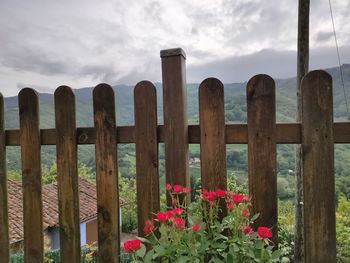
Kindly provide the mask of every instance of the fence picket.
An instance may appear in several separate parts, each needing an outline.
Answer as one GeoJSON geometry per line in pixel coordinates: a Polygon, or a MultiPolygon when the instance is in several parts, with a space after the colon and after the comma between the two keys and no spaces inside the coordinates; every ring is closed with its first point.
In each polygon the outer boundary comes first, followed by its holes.
{"type": "Polygon", "coordinates": [[[273,232],[273,239],[276,245],[277,243],[277,186],[276,163],[276,116],[275,93],[275,84],[273,79],[266,75],[257,75],[250,79],[247,85],[247,112],[248,134],[248,166],[249,188],[249,193],[252,198],[253,214],[260,213],[260,215],[256,222],[256,225],[270,227],[273,232]]]}
{"type": "Polygon", "coordinates": [[[37,94],[33,89],[25,88],[20,91],[18,98],[20,119],[20,139],[21,149],[22,171],[23,205],[24,233],[24,259],[26,263],[30,263],[34,262],[38,263],[42,263],[44,250],[43,241],[42,197],[41,180],[40,128],[39,130],[39,103],[37,94]]]}
{"type": "Polygon", "coordinates": [[[302,104],[302,147],[304,203],[304,230],[305,262],[309,263],[313,262],[326,263],[336,262],[336,240],[335,217],[335,196],[334,173],[334,150],[333,127],[333,108],[332,85],[332,79],[330,75],[324,71],[319,70],[310,72],[303,78],[301,86],[302,104]]]}
{"type": "MultiPolygon", "coordinates": [[[[224,93],[223,84],[218,79],[212,78],[208,78],[201,83],[199,89],[199,110],[200,132],[200,145],[201,167],[201,179],[202,189],[214,190],[219,189],[227,189],[226,157],[225,124],[224,93]]],[[[222,212],[221,217],[228,213],[223,201],[221,205],[222,212]]]]}
{"type": "Polygon", "coordinates": [[[98,263],[115,263],[119,262],[120,248],[119,219],[118,169],[117,164],[117,150],[116,127],[115,104],[115,98],[113,88],[106,84],[100,84],[93,89],[93,97],[94,119],[96,138],[95,144],[96,160],[97,204],[98,208],[98,247],[99,251],[98,258],[98,263]]]}
{"type": "Polygon", "coordinates": [[[334,173],[334,143],[350,143],[350,122],[333,123],[332,79],[325,71],[312,71],[302,80],[302,123],[276,123],[275,83],[268,75],[257,75],[247,83],[247,124],[225,124],[223,84],[212,77],[202,82],[199,89],[199,115],[200,125],[188,125],[186,91],[185,55],[182,49],[161,50],[163,82],[164,125],[157,125],[156,90],[152,83],[145,81],[138,83],[135,88],[135,126],[116,127],[115,105],[113,88],[106,84],[99,84],[93,91],[94,127],[76,128],[75,98],[71,89],[63,85],[55,91],[55,107],[56,129],[39,129],[39,98],[34,90],[25,87],[19,94],[18,99],[20,119],[20,129],[4,130],[4,99],[0,93],[0,260],[8,263],[10,251],[8,221],[6,161],[6,146],[20,145],[22,162],[24,241],[24,262],[44,263],[40,146],[45,145],[57,145],[57,166],[59,193],[61,262],[80,262],[80,235],[78,175],[77,168],[77,144],[95,144],[98,218],[98,262],[118,263],[120,254],[119,207],[117,149],[117,143],[136,143],[137,197],[138,206],[139,236],[143,235],[144,222],[160,209],[158,151],[158,142],[165,142],[166,183],[189,186],[188,144],[201,143],[202,187],[212,190],[227,187],[226,162],[226,144],[248,144],[249,191],[252,198],[252,213],[261,213],[256,224],[272,228],[274,236],[273,241],[277,246],[277,200],[276,143],[302,143],[304,184],[304,225],[306,262],[336,262],[336,251],[334,173]]]}
{"type": "Polygon", "coordinates": [[[79,208],[79,199],[77,159],[77,144],[75,106],[75,97],[73,91],[68,86],[60,86],[55,92],[54,96],[55,100],[56,145],[57,163],[58,198],[59,212],[60,247],[60,257],[62,262],[69,262],[76,263],[80,262],[80,231],[79,208]]]}
{"type": "Polygon", "coordinates": [[[4,114],[5,108],[3,95],[0,92],[0,259],[5,263],[9,263],[9,241],[8,218],[8,202],[7,181],[6,156],[6,150],[5,127],[5,118],[4,114]]]}
{"type": "MultiPolygon", "coordinates": [[[[166,177],[166,183],[174,184],[178,184],[189,187],[190,183],[189,174],[188,143],[188,128],[187,105],[187,97],[185,65],[185,54],[182,49],[161,50],[162,67],[163,87],[164,128],[165,155],[166,177]]],[[[167,196],[167,202],[170,207],[171,204],[171,200],[168,194],[167,196]]],[[[189,202],[189,195],[187,195],[188,199],[189,202]]]]}
{"type": "Polygon", "coordinates": [[[135,117],[135,129],[136,151],[136,164],[137,200],[138,230],[139,236],[144,236],[143,230],[145,221],[154,217],[154,214],[160,210],[159,176],[158,163],[157,121],[156,89],[153,84],[147,81],[142,81],[137,84],[134,91],[135,117]]]}

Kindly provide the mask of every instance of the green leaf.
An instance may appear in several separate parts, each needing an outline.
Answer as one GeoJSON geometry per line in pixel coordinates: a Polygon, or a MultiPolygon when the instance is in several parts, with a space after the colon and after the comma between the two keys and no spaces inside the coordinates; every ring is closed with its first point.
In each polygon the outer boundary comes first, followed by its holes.
{"type": "Polygon", "coordinates": [[[271,256],[271,258],[272,260],[279,259],[281,255],[281,251],[279,250],[277,250],[273,252],[271,256]]]}
{"type": "Polygon", "coordinates": [[[154,250],[150,250],[150,252],[149,250],[144,258],[144,263],[151,263],[153,262],[154,250]]]}
{"type": "Polygon", "coordinates": [[[136,254],[137,256],[142,258],[145,254],[146,252],[146,248],[144,244],[142,244],[140,249],[136,251],[136,254]]]}
{"type": "Polygon", "coordinates": [[[251,221],[254,221],[259,217],[260,213],[258,213],[254,215],[251,219],[251,221]]]}

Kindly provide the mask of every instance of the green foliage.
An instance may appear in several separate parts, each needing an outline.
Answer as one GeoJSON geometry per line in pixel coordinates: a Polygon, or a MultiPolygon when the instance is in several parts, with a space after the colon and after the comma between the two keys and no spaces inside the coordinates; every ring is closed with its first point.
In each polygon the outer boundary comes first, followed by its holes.
{"type": "MultiPolygon", "coordinates": [[[[177,200],[175,208],[166,212],[162,212],[158,213],[156,222],[148,220],[145,225],[149,227],[146,234],[148,234],[147,239],[139,238],[144,244],[151,248],[146,252],[144,245],[131,251],[133,262],[155,262],[159,260],[166,263],[175,262],[192,263],[211,262],[209,263],[222,262],[239,262],[243,263],[258,262],[280,262],[280,250],[273,251],[273,246],[266,236],[253,232],[252,229],[246,229],[257,217],[256,215],[249,219],[249,204],[247,196],[240,194],[235,194],[230,191],[226,191],[218,190],[214,192],[203,191],[202,197],[199,198],[187,207],[185,200],[183,204],[178,203],[182,198],[184,193],[188,193],[189,189],[186,190],[175,186],[173,190],[169,189],[169,194],[173,200],[177,200]],[[228,215],[220,221],[219,216],[221,209],[221,205],[228,206],[228,215]],[[155,223],[157,223],[159,236],[155,234],[155,223]],[[189,224],[186,228],[185,221],[187,219],[189,224]]],[[[232,187],[240,187],[236,185],[231,183],[232,187]]]]}
{"type": "Polygon", "coordinates": [[[228,97],[225,101],[225,116],[226,122],[246,122],[247,120],[247,116],[246,99],[244,95],[240,95],[238,96],[232,97],[228,97]]]}
{"type": "MultiPolygon", "coordinates": [[[[48,167],[44,165],[42,167],[42,184],[44,185],[53,183],[57,182],[57,167],[56,163],[54,163],[49,167],[48,167]]],[[[78,168],[78,173],[79,177],[81,177],[90,181],[94,181],[95,179],[95,175],[91,168],[85,164],[81,163],[79,163],[78,168]]],[[[10,179],[17,181],[21,181],[22,179],[22,172],[17,170],[9,170],[7,174],[9,179],[10,179]]]]}
{"type": "MultiPolygon", "coordinates": [[[[284,200],[289,200],[293,198],[294,198],[295,193],[295,189],[288,180],[287,178],[282,177],[278,177],[277,180],[277,194],[279,199],[284,200]]],[[[294,177],[289,177],[290,179],[294,180],[294,177]]]]}
{"type": "Polygon", "coordinates": [[[42,183],[43,185],[50,184],[56,182],[57,182],[57,166],[54,162],[49,169],[47,166],[43,166],[42,169],[42,183]]]}
{"type": "Polygon", "coordinates": [[[338,207],[336,215],[337,231],[337,256],[338,262],[350,262],[350,200],[345,198],[346,197],[341,196],[339,199],[338,207]]]}
{"type": "Polygon", "coordinates": [[[338,200],[340,196],[343,196],[347,198],[348,199],[350,199],[350,176],[342,176],[336,178],[335,183],[336,199],[338,200]]]}
{"type": "Polygon", "coordinates": [[[122,231],[128,233],[136,229],[137,229],[137,212],[136,189],[136,180],[133,178],[130,179],[119,176],[119,196],[123,203],[122,210],[122,231]]]}
{"type": "MultiPolygon", "coordinates": [[[[81,253],[81,263],[97,263],[97,246],[94,244],[90,245],[88,245],[82,248],[81,253]]],[[[44,259],[44,263],[60,263],[60,250],[51,250],[53,251],[46,252],[45,255],[44,259]]],[[[10,258],[10,263],[24,263],[24,255],[22,254],[12,254],[10,258]]],[[[123,263],[127,263],[131,262],[131,258],[129,254],[125,254],[123,250],[121,254],[121,258],[120,262],[123,263]]]]}
{"type": "Polygon", "coordinates": [[[285,260],[281,262],[294,262],[294,236],[295,206],[292,201],[279,201],[278,206],[278,228],[279,244],[279,248],[284,259],[285,260]]]}

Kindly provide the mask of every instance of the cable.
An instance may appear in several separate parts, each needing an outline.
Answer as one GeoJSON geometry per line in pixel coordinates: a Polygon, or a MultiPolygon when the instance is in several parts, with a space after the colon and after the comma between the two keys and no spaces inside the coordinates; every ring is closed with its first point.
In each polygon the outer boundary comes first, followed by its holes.
{"type": "Polygon", "coordinates": [[[333,31],[335,40],[337,54],[339,67],[341,80],[344,94],[345,101],[348,118],[350,121],[350,116],[348,104],[345,88],[344,80],[343,75],[343,70],[342,70],[340,57],[338,43],[336,33],[334,20],[332,7],[331,2],[331,0],[329,0],[329,5],[331,17],[333,27],[333,31]]]}

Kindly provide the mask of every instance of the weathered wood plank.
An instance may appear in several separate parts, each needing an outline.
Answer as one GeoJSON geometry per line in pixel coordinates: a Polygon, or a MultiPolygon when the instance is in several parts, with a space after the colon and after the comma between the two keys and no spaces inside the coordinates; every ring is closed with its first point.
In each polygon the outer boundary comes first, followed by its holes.
{"type": "Polygon", "coordinates": [[[81,263],[80,254],[81,250],[80,245],[80,229],[79,206],[79,199],[77,157],[77,143],[75,97],[73,91],[68,86],[60,86],[55,92],[54,96],[55,102],[56,145],[57,163],[58,196],[59,216],[60,244],[60,256],[61,262],[81,263]]]}
{"type": "MultiPolygon", "coordinates": [[[[301,143],[301,123],[276,123],[276,144],[296,144],[301,143]]],[[[248,140],[247,124],[226,124],[226,144],[247,144],[248,140]]],[[[342,122],[334,122],[334,142],[337,144],[350,143],[350,123],[342,122]]],[[[117,128],[117,143],[136,143],[135,134],[135,126],[121,126],[117,128]]],[[[95,140],[95,132],[93,127],[81,127],[77,129],[77,138],[78,144],[94,144],[95,140]]],[[[56,133],[55,129],[41,129],[41,145],[56,145],[56,133]]],[[[200,141],[200,129],[199,125],[188,125],[188,143],[193,144],[198,144],[200,141]]],[[[19,146],[19,130],[5,130],[6,146],[19,146]]],[[[165,129],[164,125],[158,125],[158,142],[164,142],[165,133],[165,129]]]]}
{"type": "Polygon", "coordinates": [[[204,189],[213,190],[220,188],[221,189],[226,189],[227,185],[226,174],[226,151],[225,132],[224,99],[224,95],[223,84],[218,79],[212,78],[208,78],[201,83],[199,87],[199,111],[200,133],[200,143],[202,186],[204,189]]]}
{"type": "Polygon", "coordinates": [[[119,262],[120,248],[119,219],[119,203],[117,154],[116,123],[114,93],[113,89],[108,84],[100,84],[94,88],[93,93],[94,120],[96,135],[95,145],[96,157],[97,204],[98,208],[98,250],[99,248],[98,259],[98,263],[115,263],[119,262]]]}
{"type": "Polygon", "coordinates": [[[302,85],[302,151],[304,200],[304,234],[305,262],[331,263],[336,261],[336,240],[335,217],[335,196],[334,173],[334,154],[333,131],[332,127],[333,115],[332,77],[324,71],[312,71],[303,78],[302,85]]]}
{"type": "MultiPolygon", "coordinates": [[[[187,90],[185,66],[185,55],[182,49],[161,50],[163,89],[164,128],[165,157],[166,175],[166,183],[177,184],[189,187],[190,183],[189,176],[188,142],[188,128],[187,105],[187,90]]],[[[168,194],[167,199],[168,205],[171,205],[171,200],[168,194]]]]}
{"type": "MultiPolygon", "coordinates": [[[[218,189],[227,190],[226,152],[225,127],[224,88],[223,90],[223,85],[218,79],[212,78],[208,78],[201,83],[199,87],[199,110],[200,132],[201,177],[202,189],[207,189],[211,191],[218,189]]],[[[222,201],[220,217],[224,217],[227,213],[226,203],[222,201]]]]}
{"type": "Polygon", "coordinates": [[[7,184],[6,153],[5,130],[5,118],[4,114],[5,108],[3,95],[0,92],[0,258],[2,262],[7,263],[9,262],[9,236],[8,213],[8,197],[7,184]]]}
{"type": "Polygon", "coordinates": [[[33,90],[29,88],[25,88],[20,91],[18,98],[20,123],[20,134],[22,173],[23,199],[24,238],[24,258],[25,262],[31,262],[42,263],[44,250],[43,241],[42,197],[41,180],[41,166],[39,116],[39,106],[37,93],[33,90]]]}
{"type": "Polygon", "coordinates": [[[254,214],[261,213],[255,225],[268,227],[272,229],[274,242],[277,243],[277,185],[276,162],[276,116],[275,93],[275,84],[273,79],[266,75],[257,75],[250,79],[247,85],[247,100],[248,144],[248,166],[249,192],[251,196],[254,214]]]}
{"type": "Polygon", "coordinates": [[[147,81],[142,81],[137,84],[134,91],[135,125],[136,153],[136,174],[137,192],[138,230],[139,236],[144,236],[143,230],[145,225],[145,221],[154,217],[154,216],[160,209],[159,178],[158,153],[157,130],[157,119],[156,90],[153,84],[147,81]]]}

